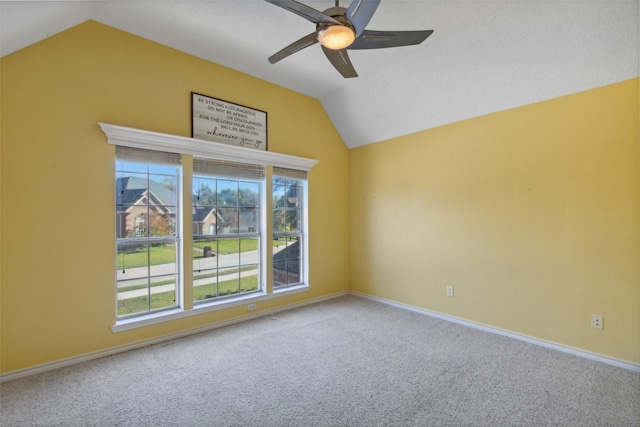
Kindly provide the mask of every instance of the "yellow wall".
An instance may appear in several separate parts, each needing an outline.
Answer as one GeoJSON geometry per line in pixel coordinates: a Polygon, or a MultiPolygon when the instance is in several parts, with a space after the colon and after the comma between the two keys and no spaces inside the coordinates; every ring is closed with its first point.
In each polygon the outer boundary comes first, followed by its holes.
{"type": "Polygon", "coordinates": [[[1,372],[7,372],[155,337],[247,314],[244,306],[115,334],[109,329],[115,320],[114,285],[114,146],[108,145],[97,121],[190,137],[190,91],[197,92],[268,112],[269,150],[320,160],[310,175],[310,276],[312,291],[258,304],[258,311],[348,290],[348,151],[317,100],[108,27],[90,21],[1,59],[2,158],[1,171],[2,220],[1,225],[1,372]]]}
{"type": "Polygon", "coordinates": [[[640,272],[639,79],[456,123],[352,150],[350,156],[351,289],[361,292],[576,348],[636,363],[640,362],[640,272]],[[590,329],[590,314],[604,315],[604,331],[590,329]],[[445,285],[455,286],[455,297],[446,298],[445,285]]]}
{"type": "Polygon", "coordinates": [[[640,176],[638,79],[562,98],[457,123],[348,151],[317,100],[93,22],[86,23],[1,59],[1,280],[1,373],[119,346],[244,315],[245,306],[113,334],[114,306],[113,235],[114,150],[97,126],[98,121],[185,136],[190,135],[190,94],[191,90],[269,112],[269,150],[321,160],[310,175],[311,291],[258,304],[258,311],[350,289],[636,363],[640,363],[640,176]],[[605,329],[600,332],[589,327],[590,313],[603,314],[605,329]],[[445,285],[455,285],[455,298],[445,297],[445,285]]]}

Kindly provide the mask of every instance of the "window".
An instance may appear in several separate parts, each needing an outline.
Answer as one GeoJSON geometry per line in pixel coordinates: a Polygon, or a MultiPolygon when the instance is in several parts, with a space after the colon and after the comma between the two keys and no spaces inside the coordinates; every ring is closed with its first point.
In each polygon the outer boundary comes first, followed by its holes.
{"type": "Polygon", "coordinates": [[[179,207],[180,155],[156,152],[124,147],[116,147],[116,277],[117,317],[123,317],[176,307],[178,303],[179,287],[179,230],[176,226],[179,216],[179,207]]]}
{"type": "Polygon", "coordinates": [[[306,172],[302,171],[276,167],[273,171],[272,185],[273,191],[273,268],[274,288],[284,287],[302,283],[304,276],[304,262],[303,254],[307,251],[303,251],[304,237],[304,210],[303,212],[306,180],[306,172]]]}
{"type": "Polygon", "coordinates": [[[146,214],[142,213],[136,217],[135,224],[135,231],[136,237],[142,237],[146,236],[146,214]]]}
{"type": "Polygon", "coordinates": [[[116,145],[116,237],[116,323],[111,329],[116,332],[161,322],[308,290],[307,187],[307,172],[316,164],[315,160],[111,125],[99,123],[110,144],[116,145]],[[267,224],[273,224],[273,236],[267,235],[267,224]],[[266,194],[267,182],[272,184],[272,194],[266,194]],[[181,236],[184,229],[189,231],[188,236],[181,236]],[[273,252],[272,264],[266,262],[273,252]],[[186,301],[183,295],[194,296],[186,301]],[[185,187],[190,194],[183,196],[185,187]]]}
{"type": "Polygon", "coordinates": [[[193,293],[195,302],[255,292],[263,289],[260,272],[261,264],[261,196],[265,173],[265,168],[261,166],[209,159],[195,158],[192,186],[193,192],[193,216],[194,230],[192,254],[193,262],[193,293]]]}

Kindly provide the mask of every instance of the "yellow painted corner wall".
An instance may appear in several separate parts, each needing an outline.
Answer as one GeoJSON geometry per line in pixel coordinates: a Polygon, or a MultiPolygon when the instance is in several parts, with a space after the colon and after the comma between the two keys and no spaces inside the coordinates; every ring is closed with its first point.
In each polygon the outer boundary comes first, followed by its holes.
{"type": "Polygon", "coordinates": [[[3,373],[136,342],[244,315],[246,307],[228,309],[114,334],[109,327],[115,323],[114,281],[114,149],[96,124],[102,122],[190,137],[190,91],[197,92],[268,112],[269,151],[320,160],[310,174],[310,273],[311,291],[257,304],[259,311],[348,290],[348,151],[317,100],[103,25],[89,21],[1,59],[1,209],[1,369],[3,373]]]}
{"type": "Polygon", "coordinates": [[[351,289],[360,292],[629,362],[640,363],[640,224],[639,79],[633,80],[448,125],[350,151],[350,181],[351,289]],[[604,330],[590,328],[590,314],[604,315],[604,330]],[[446,285],[454,286],[454,297],[446,297],[446,285]]]}

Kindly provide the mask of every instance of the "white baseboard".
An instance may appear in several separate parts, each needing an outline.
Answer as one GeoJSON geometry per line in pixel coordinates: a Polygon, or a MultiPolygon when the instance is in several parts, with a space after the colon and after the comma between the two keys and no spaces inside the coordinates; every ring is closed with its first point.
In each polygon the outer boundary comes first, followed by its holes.
{"type": "Polygon", "coordinates": [[[6,382],[53,370],[144,347],[243,322],[280,312],[290,310],[344,296],[349,294],[354,296],[372,300],[399,308],[412,311],[432,317],[534,344],[637,372],[640,372],[640,364],[633,363],[577,349],[526,336],[497,328],[439,313],[409,305],[353,291],[344,291],[276,308],[264,310],[257,313],[214,323],[191,329],[171,334],[139,341],[133,343],[68,358],[23,369],[0,374],[0,383],[6,382]]]}
{"type": "Polygon", "coordinates": [[[413,306],[353,291],[348,294],[378,302],[443,320],[459,324],[484,331],[530,343],[592,360],[619,367],[636,372],[640,372],[640,364],[625,361],[569,347],[519,334],[505,330],[462,319],[413,306]]]}
{"type": "Polygon", "coordinates": [[[162,336],[139,341],[132,343],[68,358],[27,368],[0,374],[0,383],[2,383],[61,368],[128,351],[203,332],[263,317],[276,313],[290,310],[332,299],[348,295],[348,291],[341,292],[311,299],[296,303],[275,308],[268,308],[262,311],[244,316],[214,323],[162,336]]]}

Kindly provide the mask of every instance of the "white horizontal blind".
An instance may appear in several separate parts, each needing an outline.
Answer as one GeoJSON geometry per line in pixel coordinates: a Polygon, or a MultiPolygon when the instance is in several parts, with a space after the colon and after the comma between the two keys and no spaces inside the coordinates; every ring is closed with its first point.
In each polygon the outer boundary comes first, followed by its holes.
{"type": "Polygon", "coordinates": [[[134,148],[123,146],[116,146],[116,159],[118,160],[139,162],[172,165],[179,165],[182,163],[181,154],[134,148]]]}
{"type": "Polygon", "coordinates": [[[283,177],[301,180],[307,180],[307,171],[280,167],[273,167],[273,175],[283,177]]]}
{"type": "Polygon", "coordinates": [[[194,158],[193,163],[193,168],[194,174],[203,175],[207,175],[221,177],[236,178],[256,180],[263,180],[265,177],[265,167],[261,165],[235,162],[220,160],[200,158],[194,158]]]}

